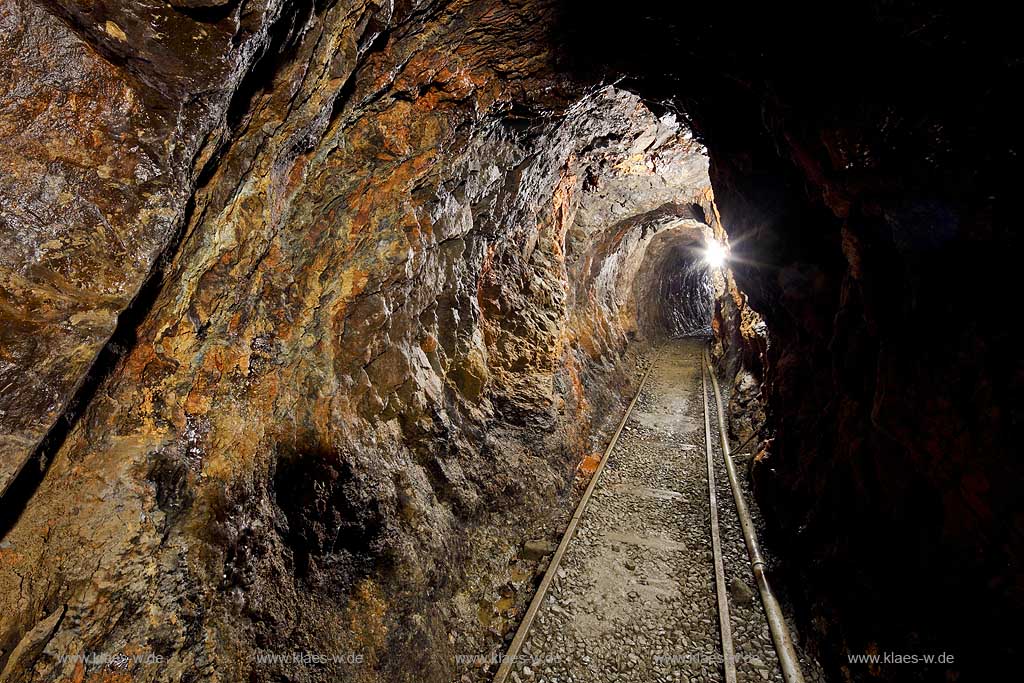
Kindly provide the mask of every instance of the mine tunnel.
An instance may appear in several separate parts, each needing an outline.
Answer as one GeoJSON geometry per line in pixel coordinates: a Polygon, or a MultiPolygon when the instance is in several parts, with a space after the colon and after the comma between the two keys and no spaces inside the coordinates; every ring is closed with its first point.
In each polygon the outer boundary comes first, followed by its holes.
{"type": "Polygon", "coordinates": [[[721,248],[713,236],[698,240],[681,238],[677,235],[665,235],[654,240],[646,256],[648,263],[641,267],[634,282],[635,295],[646,303],[639,311],[638,327],[644,331],[646,340],[655,340],[665,337],[710,336],[715,296],[713,278],[716,274],[717,262],[714,256],[709,257],[709,245],[711,253],[721,248]]]}
{"type": "Polygon", "coordinates": [[[997,7],[888,2],[739,6],[658,2],[608,8],[576,0],[171,0],[166,3],[0,0],[0,681],[273,681],[391,683],[610,681],[959,682],[1013,679],[1024,612],[1019,390],[1024,376],[1012,323],[1020,236],[1008,198],[1020,170],[1017,25],[997,7]]]}

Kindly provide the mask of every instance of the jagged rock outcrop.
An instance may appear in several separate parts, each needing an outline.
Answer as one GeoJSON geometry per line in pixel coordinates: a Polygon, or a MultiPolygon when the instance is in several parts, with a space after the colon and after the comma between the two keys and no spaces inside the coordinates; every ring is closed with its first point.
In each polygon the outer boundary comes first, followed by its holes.
{"type": "MultiPolygon", "coordinates": [[[[255,2],[210,16],[188,14],[168,5],[153,7],[124,3],[90,4],[6,0],[0,7],[0,103],[0,123],[5,149],[0,159],[0,309],[4,318],[0,333],[0,494],[51,432],[50,452],[65,438],[67,417],[87,403],[97,379],[86,375],[134,298],[150,299],[152,290],[140,291],[147,279],[163,269],[158,257],[178,241],[195,182],[228,133],[230,112],[245,108],[246,83],[260,54],[277,54],[269,44],[288,33],[281,25],[296,21],[280,2],[255,2]]],[[[121,322],[120,337],[127,338],[137,321],[130,313],[121,322]]]]}
{"type": "Polygon", "coordinates": [[[634,375],[625,347],[647,295],[633,286],[655,237],[683,244],[701,239],[711,199],[704,151],[671,117],[657,118],[633,94],[567,79],[549,50],[552,4],[178,3],[150,13],[133,5],[38,5],[12,0],[4,4],[3,55],[34,54],[1,99],[4,125],[21,145],[0,163],[21,173],[6,181],[3,237],[25,248],[4,254],[5,277],[22,283],[4,309],[4,379],[20,388],[4,395],[5,466],[9,475],[34,451],[47,468],[40,482],[19,476],[7,497],[0,577],[0,647],[6,681],[124,676],[136,680],[451,680],[470,668],[453,655],[499,647],[502,637],[477,621],[477,604],[504,582],[509,559],[536,526],[567,509],[577,465],[600,446],[600,433],[634,375]],[[297,651],[358,656],[302,670],[258,657],[297,651]],[[69,129],[24,108],[25,97],[53,117],[73,105],[84,112],[69,129]],[[130,656],[112,663],[74,660],[91,652],[130,656]],[[43,318],[29,296],[60,302],[43,318]],[[60,416],[59,429],[41,449],[35,446],[60,416]],[[53,73],[76,92],[46,83],[53,73]]]}

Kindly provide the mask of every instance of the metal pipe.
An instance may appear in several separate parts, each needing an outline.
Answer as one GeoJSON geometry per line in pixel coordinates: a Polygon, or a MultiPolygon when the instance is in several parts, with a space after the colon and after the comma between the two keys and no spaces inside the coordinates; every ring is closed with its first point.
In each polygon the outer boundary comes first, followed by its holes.
{"type": "Polygon", "coordinates": [[[706,455],[713,557],[723,659],[725,683],[736,683],[735,651],[731,633],[727,590],[725,582],[724,566],[721,547],[715,474],[713,463],[711,433],[705,369],[702,363],[702,392],[705,428],[706,455]]]}
{"type": "Polygon", "coordinates": [[[753,573],[758,586],[773,641],[786,683],[804,683],[796,652],[779,604],[769,585],[765,571],[765,563],[759,548],[755,529],[743,494],[739,484],[726,435],[724,413],[717,380],[705,349],[703,353],[706,368],[711,377],[716,404],[723,454],[741,527],[747,547],[753,573]]]}

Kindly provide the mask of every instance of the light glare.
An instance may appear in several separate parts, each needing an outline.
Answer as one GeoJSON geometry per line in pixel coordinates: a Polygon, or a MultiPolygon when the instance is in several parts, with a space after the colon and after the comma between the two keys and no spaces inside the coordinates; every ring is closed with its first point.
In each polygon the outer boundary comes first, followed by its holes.
{"type": "Polygon", "coordinates": [[[711,268],[721,268],[724,264],[726,255],[724,247],[715,240],[709,240],[704,252],[704,260],[711,268]]]}

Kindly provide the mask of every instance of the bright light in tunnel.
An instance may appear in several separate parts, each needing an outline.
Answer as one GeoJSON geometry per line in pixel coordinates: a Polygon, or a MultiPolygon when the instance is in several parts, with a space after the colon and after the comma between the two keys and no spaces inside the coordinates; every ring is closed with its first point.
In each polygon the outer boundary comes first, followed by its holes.
{"type": "Polygon", "coordinates": [[[723,266],[726,258],[726,251],[723,245],[713,239],[708,241],[707,245],[704,251],[704,260],[711,268],[719,268],[723,266]]]}

